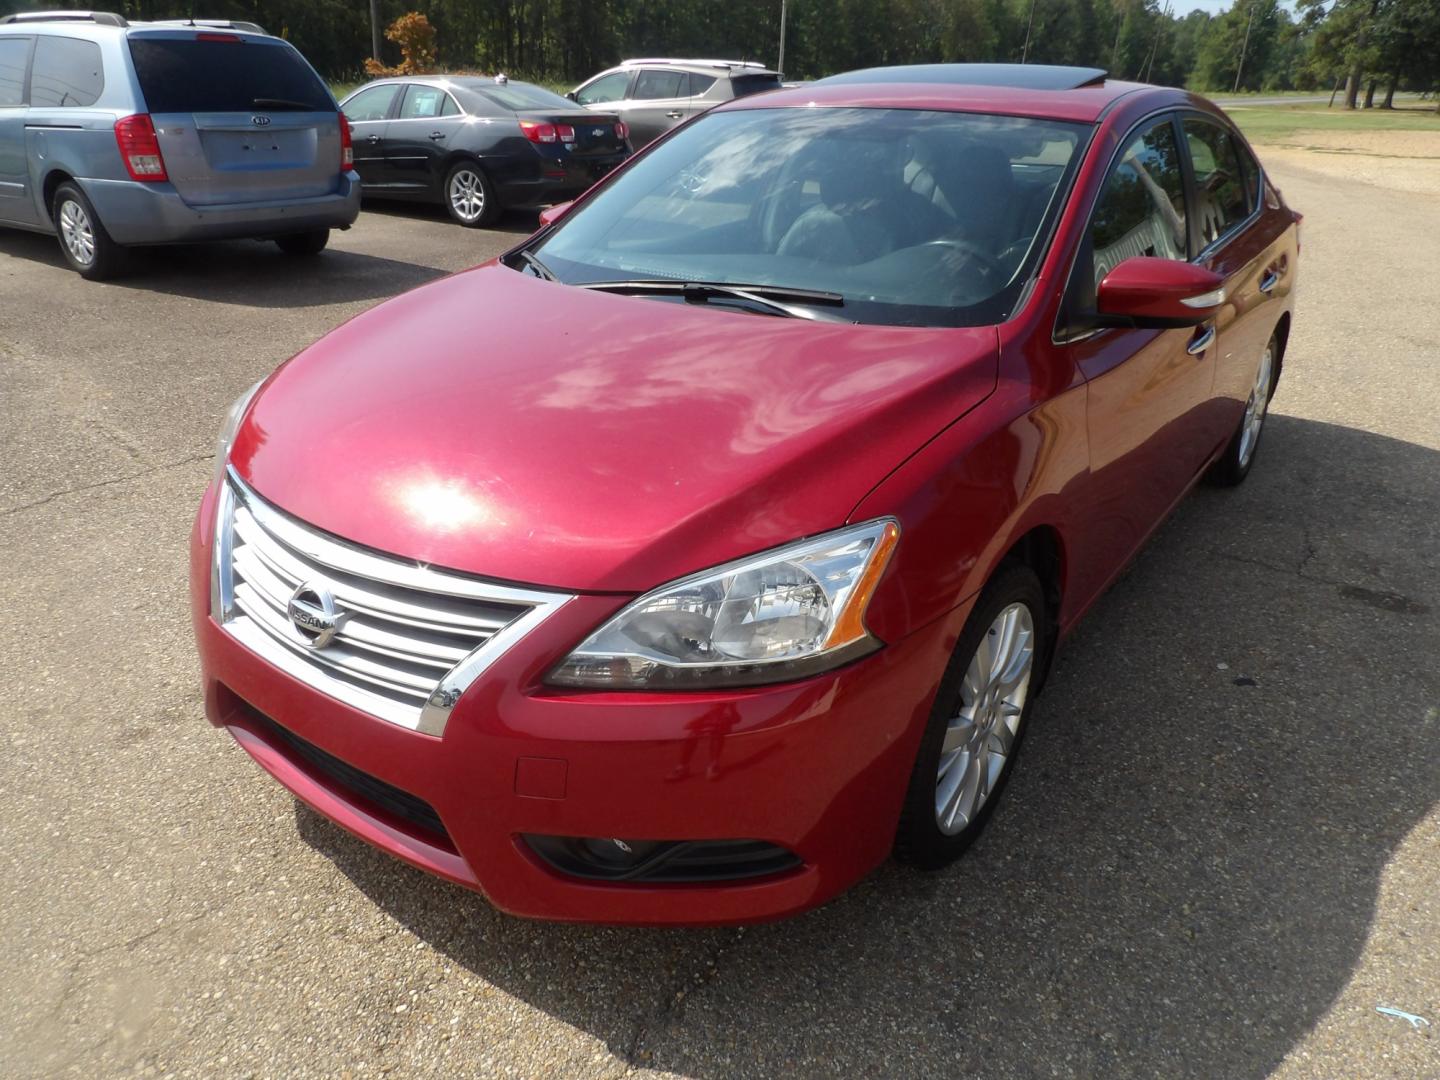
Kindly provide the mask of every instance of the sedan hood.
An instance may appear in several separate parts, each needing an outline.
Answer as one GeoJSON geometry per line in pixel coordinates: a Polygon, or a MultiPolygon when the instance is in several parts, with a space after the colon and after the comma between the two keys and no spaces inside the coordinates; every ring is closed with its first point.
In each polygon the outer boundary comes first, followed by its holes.
{"type": "Polygon", "coordinates": [[[703,568],[841,525],[861,498],[914,451],[994,390],[998,358],[995,328],[927,329],[857,326],[753,315],[740,311],[600,293],[548,282],[492,264],[422,287],[357,317],[282,366],[262,388],[236,436],[231,464],[262,497],[305,522],[355,543],[420,562],[499,579],[580,591],[638,592],[703,568]]]}

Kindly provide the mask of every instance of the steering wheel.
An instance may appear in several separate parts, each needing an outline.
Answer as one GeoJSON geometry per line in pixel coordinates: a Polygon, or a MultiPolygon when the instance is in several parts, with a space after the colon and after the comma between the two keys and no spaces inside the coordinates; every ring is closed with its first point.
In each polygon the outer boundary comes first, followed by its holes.
{"type": "Polygon", "coordinates": [[[919,246],[923,248],[936,247],[948,247],[963,253],[979,264],[981,275],[987,278],[1003,273],[1003,267],[997,259],[982,248],[972,242],[956,238],[937,238],[919,246]]]}

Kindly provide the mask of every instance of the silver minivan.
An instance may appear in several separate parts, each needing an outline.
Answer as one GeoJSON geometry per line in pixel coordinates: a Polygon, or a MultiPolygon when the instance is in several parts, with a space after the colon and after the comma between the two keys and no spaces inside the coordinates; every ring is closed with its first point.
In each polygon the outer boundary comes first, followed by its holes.
{"type": "Polygon", "coordinates": [[[120,269],[128,246],[242,238],[273,239],[286,253],[309,256],[325,248],[331,228],[349,228],[361,208],[348,124],[324,82],[293,46],[249,23],[196,21],[139,23],[101,12],[37,12],[0,18],[0,225],[56,233],[68,264],[87,278],[100,279],[120,269]]]}

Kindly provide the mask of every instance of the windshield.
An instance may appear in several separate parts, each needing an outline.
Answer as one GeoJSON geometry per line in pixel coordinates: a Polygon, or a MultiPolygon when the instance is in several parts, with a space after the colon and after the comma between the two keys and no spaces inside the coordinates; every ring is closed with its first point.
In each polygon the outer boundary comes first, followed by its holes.
{"type": "Polygon", "coordinates": [[[563,220],[534,251],[559,280],[572,284],[632,280],[688,281],[823,290],[844,297],[843,316],[864,323],[935,326],[981,325],[1004,320],[1023,287],[1025,272],[1043,246],[1043,234],[1090,127],[1062,122],[921,110],[786,108],[711,113],[675,133],[563,220]]]}

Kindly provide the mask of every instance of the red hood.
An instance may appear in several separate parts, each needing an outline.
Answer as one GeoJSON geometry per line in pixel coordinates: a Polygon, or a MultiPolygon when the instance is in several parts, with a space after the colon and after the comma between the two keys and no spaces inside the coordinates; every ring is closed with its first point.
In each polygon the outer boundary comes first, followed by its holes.
{"type": "Polygon", "coordinates": [[[430,284],[373,309],[323,338],[276,372],[256,399],[233,445],[232,464],[263,497],[314,526],[365,546],[427,563],[495,578],[582,591],[642,591],[687,573],[843,524],[861,498],[911,453],[993,390],[998,366],[995,329],[907,329],[790,320],[588,291],[549,283],[492,264],[430,284]]]}

